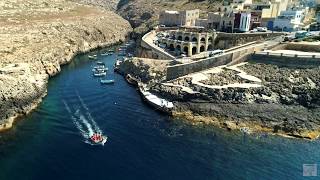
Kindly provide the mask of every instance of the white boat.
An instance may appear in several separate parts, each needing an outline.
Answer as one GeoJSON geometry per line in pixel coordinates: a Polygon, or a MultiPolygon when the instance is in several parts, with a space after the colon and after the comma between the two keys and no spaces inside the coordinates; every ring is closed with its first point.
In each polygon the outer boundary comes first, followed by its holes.
{"type": "Polygon", "coordinates": [[[103,73],[109,70],[108,69],[108,68],[105,67],[105,63],[103,62],[99,62],[101,61],[97,62],[97,65],[91,70],[95,73],[103,73]]]}
{"type": "Polygon", "coordinates": [[[93,68],[92,71],[95,72],[104,72],[109,70],[110,69],[103,67],[99,67],[97,66],[93,68]]]}
{"type": "Polygon", "coordinates": [[[101,79],[100,82],[102,84],[114,84],[115,82],[116,81],[109,79],[111,80],[105,79],[101,79]]]}
{"type": "Polygon", "coordinates": [[[95,144],[99,144],[104,145],[107,141],[107,136],[103,136],[102,134],[98,133],[94,133],[94,134],[89,137],[91,138],[89,138],[91,142],[95,144]]]}
{"type": "Polygon", "coordinates": [[[163,99],[153,94],[148,91],[140,84],[139,83],[139,87],[140,93],[141,93],[143,98],[144,98],[146,102],[158,110],[165,112],[171,112],[174,106],[172,102],[168,101],[165,99],[163,99]]]}
{"type": "Polygon", "coordinates": [[[107,75],[107,73],[105,72],[94,72],[93,76],[96,77],[102,77],[107,75]]]}
{"type": "Polygon", "coordinates": [[[89,55],[89,57],[88,55],[89,59],[97,59],[97,55],[89,55]]]}
{"type": "Polygon", "coordinates": [[[109,56],[113,54],[113,52],[109,52],[105,53],[102,53],[101,56],[109,56]]]}

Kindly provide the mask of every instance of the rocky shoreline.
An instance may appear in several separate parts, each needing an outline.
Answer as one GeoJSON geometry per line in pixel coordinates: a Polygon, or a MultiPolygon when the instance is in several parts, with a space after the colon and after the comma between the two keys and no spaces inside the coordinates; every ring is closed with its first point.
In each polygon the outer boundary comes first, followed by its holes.
{"type": "Polygon", "coordinates": [[[209,124],[230,130],[241,130],[246,129],[247,132],[254,133],[266,133],[275,134],[283,136],[310,139],[317,139],[320,134],[320,128],[319,87],[320,83],[319,78],[320,74],[319,67],[309,68],[309,69],[286,67],[268,64],[264,64],[252,62],[250,63],[228,67],[224,66],[210,69],[209,70],[185,76],[171,81],[165,81],[165,74],[166,70],[165,65],[170,64],[170,61],[160,61],[156,60],[153,67],[150,60],[146,60],[142,58],[136,58],[123,64],[122,70],[136,76],[149,86],[153,93],[174,102],[175,108],[172,115],[177,118],[185,119],[193,124],[209,124]]]}
{"type": "Polygon", "coordinates": [[[61,65],[66,64],[72,60],[74,56],[80,53],[84,53],[97,48],[109,46],[115,43],[124,41],[132,29],[128,22],[114,13],[94,6],[83,5],[68,1],[62,0],[41,0],[33,1],[32,3],[18,0],[14,1],[6,0],[0,3],[0,38],[2,42],[0,46],[0,57],[1,55],[0,70],[0,130],[9,129],[12,125],[15,119],[30,112],[39,104],[46,93],[48,79],[61,71],[61,65]]]}

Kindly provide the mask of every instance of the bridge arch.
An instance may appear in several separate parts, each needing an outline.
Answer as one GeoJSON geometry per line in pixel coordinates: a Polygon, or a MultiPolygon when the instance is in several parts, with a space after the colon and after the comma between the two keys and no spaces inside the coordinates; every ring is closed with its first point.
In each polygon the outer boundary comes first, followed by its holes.
{"type": "Polygon", "coordinates": [[[192,55],[196,54],[197,52],[197,47],[193,47],[192,50],[192,55]]]}
{"type": "Polygon", "coordinates": [[[180,52],[181,54],[181,46],[179,45],[176,46],[176,51],[180,52]]]}
{"type": "Polygon", "coordinates": [[[185,46],[183,49],[183,51],[187,56],[188,54],[189,49],[188,46],[185,46]]]}
{"type": "Polygon", "coordinates": [[[174,51],[175,50],[174,45],[175,44],[170,44],[169,46],[169,50],[172,51],[174,51]]]}
{"type": "Polygon", "coordinates": [[[204,52],[205,51],[205,47],[206,46],[202,45],[200,47],[200,52],[204,52]]]}

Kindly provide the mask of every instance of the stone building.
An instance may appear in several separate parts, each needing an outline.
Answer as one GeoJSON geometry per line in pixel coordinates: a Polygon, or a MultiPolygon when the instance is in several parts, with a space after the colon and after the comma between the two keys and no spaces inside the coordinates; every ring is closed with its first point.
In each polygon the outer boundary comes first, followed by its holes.
{"type": "Polygon", "coordinates": [[[281,11],[283,11],[287,10],[288,4],[289,4],[289,0],[271,0],[273,1],[269,2],[270,6],[271,7],[262,9],[262,18],[275,18],[280,15],[281,11]]]}
{"type": "Polygon", "coordinates": [[[195,22],[197,26],[201,26],[209,29],[213,29],[219,31],[229,32],[233,32],[234,22],[234,15],[232,12],[228,13],[224,13],[218,12],[214,13],[210,12],[209,14],[208,12],[208,18],[206,19],[199,19],[195,22]]]}
{"type": "Polygon", "coordinates": [[[200,11],[197,9],[193,10],[177,11],[163,11],[160,13],[159,20],[160,25],[171,26],[195,26],[197,18],[198,20],[199,18],[200,11]]]}
{"type": "Polygon", "coordinates": [[[162,45],[168,49],[168,50],[176,55],[184,54],[190,57],[190,56],[204,52],[209,50],[213,50],[214,46],[214,41],[216,34],[214,33],[204,32],[192,30],[188,30],[184,29],[185,30],[176,30],[166,31],[169,35],[166,37],[159,40],[162,45]]]}

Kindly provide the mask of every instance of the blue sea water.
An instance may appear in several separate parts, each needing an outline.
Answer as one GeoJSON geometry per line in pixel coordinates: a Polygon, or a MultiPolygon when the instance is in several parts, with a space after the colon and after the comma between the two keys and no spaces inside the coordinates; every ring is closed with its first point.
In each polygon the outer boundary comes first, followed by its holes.
{"type": "Polygon", "coordinates": [[[90,179],[117,180],[168,180],[175,179],[179,180],[248,179],[256,180],[263,179],[320,179],[320,177],[303,177],[303,164],[318,164],[320,159],[320,141],[309,141],[271,136],[263,137],[245,135],[237,132],[230,132],[212,127],[204,126],[192,126],[182,120],[174,120],[166,115],[156,112],[142,101],[136,89],[126,83],[121,76],[113,73],[112,68],[117,55],[103,57],[99,55],[98,59],[106,63],[110,70],[107,76],[117,82],[113,85],[100,85],[99,78],[93,78],[91,70],[95,64],[95,61],[89,60],[86,55],[78,55],[72,63],[63,67],[63,71],[58,75],[50,80],[48,87],[48,94],[38,108],[28,116],[18,121],[12,130],[0,134],[0,180],[86,180],[90,179]],[[86,132],[88,123],[94,130],[94,122],[108,138],[108,142],[103,146],[92,146],[86,142],[79,128],[86,132]]]}

